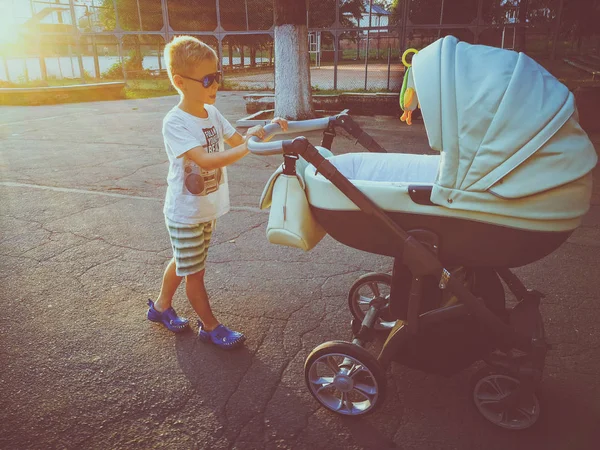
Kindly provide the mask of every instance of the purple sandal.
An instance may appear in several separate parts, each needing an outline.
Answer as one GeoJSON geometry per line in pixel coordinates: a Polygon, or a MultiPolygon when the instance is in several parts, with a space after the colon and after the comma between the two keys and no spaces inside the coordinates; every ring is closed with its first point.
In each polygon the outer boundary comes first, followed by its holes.
{"type": "Polygon", "coordinates": [[[154,302],[149,299],[148,304],[149,308],[147,313],[147,317],[150,321],[163,324],[166,328],[175,333],[183,331],[187,328],[189,323],[188,319],[180,317],[176,314],[175,310],[171,307],[162,312],[157,311],[154,306],[154,302]]]}
{"type": "Polygon", "coordinates": [[[221,324],[211,331],[209,332],[205,331],[203,323],[199,320],[198,323],[199,330],[198,335],[199,339],[205,342],[212,343],[223,349],[231,349],[236,348],[242,344],[245,340],[245,336],[241,333],[229,329],[221,324]]]}

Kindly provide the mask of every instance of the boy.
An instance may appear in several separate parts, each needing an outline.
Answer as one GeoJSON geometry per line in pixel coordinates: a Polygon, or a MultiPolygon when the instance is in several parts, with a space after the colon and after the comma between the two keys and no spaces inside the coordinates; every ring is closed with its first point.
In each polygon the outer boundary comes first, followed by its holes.
{"type": "MultiPolygon", "coordinates": [[[[188,327],[188,320],[177,316],[171,305],[173,295],[185,276],[187,298],[199,317],[199,337],[202,341],[211,342],[222,348],[229,349],[239,346],[245,339],[244,334],[231,330],[218,322],[211,309],[204,283],[205,263],[214,222],[219,217],[229,211],[228,179],[225,167],[249,154],[245,143],[250,136],[265,137],[264,129],[259,126],[249,129],[245,138],[241,136],[213,105],[222,75],[218,70],[218,57],[212,48],[194,37],[182,36],[174,39],[165,48],[165,58],[169,77],[173,86],[180,92],[180,102],[163,119],[163,136],[169,160],[168,186],[164,206],[165,219],[174,254],[165,271],[159,296],[155,302],[149,299],[147,316],[150,321],[161,323],[171,331],[178,332],[188,327]],[[233,148],[224,151],[224,141],[233,148]]],[[[273,119],[283,127],[287,130],[287,122],[282,119],[273,119]]]]}

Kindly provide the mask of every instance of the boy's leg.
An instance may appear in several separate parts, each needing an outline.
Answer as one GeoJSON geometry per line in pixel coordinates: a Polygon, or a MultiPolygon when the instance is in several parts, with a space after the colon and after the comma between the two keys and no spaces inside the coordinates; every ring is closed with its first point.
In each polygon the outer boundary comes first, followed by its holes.
{"type": "Polygon", "coordinates": [[[176,275],[176,270],[175,259],[172,258],[166,268],[163,277],[160,293],[158,298],[154,304],[155,309],[160,312],[161,312],[171,307],[173,297],[183,278],[176,275]]]}
{"type": "Polygon", "coordinates": [[[232,330],[219,323],[219,322],[214,316],[208,298],[204,283],[204,277],[205,271],[204,269],[194,274],[186,276],[186,292],[189,300],[196,312],[200,318],[198,336],[203,342],[210,342],[224,349],[231,349],[236,348],[245,341],[245,336],[241,333],[232,330]]]}
{"type": "Polygon", "coordinates": [[[204,282],[205,269],[202,270],[191,275],[186,276],[186,292],[188,299],[204,325],[204,329],[207,331],[211,331],[219,325],[219,321],[214,316],[210,306],[207,293],[204,282]]]}
{"type": "Polygon", "coordinates": [[[165,270],[163,277],[159,299],[155,302],[148,298],[148,304],[149,308],[147,314],[147,318],[151,321],[161,323],[171,331],[176,332],[180,332],[187,328],[189,323],[187,319],[178,316],[171,306],[173,297],[183,277],[177,276],[175,266],[175,260],[172,259],[165,270]]]}

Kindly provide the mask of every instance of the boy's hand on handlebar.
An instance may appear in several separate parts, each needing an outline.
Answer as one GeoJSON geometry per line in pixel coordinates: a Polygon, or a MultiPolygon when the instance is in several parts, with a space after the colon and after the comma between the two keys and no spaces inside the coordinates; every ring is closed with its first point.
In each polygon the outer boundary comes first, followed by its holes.
{"type": "Polygon", "coordinates": [[[277,117],[270,122],[279,124],[282,129],[284,132],[287,131],[288,127],[288,122],[286,119],[277,117]]]}
{"type": "Polygon", "coordinates": [[[251,138],[249,137],[255,136],[261,139],[261,140],[265,137],[266,133],[262,125],[256,125],[256,126],[249,128],[246,134],[245,139],[246,143],[251,138]]]}
{"type": "MultiPolygon", "coordinates": [[[[266,133],[262,125],[256,125],[256,126],[249,128],[246,134],[245,138],[245,142],[249,142],[248,141],[250,137],[255,136],[262,140],[266,137],[266,133]]],[[[281,118],[274,118],[270,123],[276,123],[281,127],[284,132],[288,130],[288,120],[281,118]]]]}

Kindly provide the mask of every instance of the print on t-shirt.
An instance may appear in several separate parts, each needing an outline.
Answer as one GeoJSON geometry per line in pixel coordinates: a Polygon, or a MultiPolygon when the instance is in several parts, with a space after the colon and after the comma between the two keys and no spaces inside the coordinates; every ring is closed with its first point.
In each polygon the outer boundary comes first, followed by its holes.
{"type": "MultiPolygon", "coordinates": [[[[205,196],[218,190],[220,184],[224,183],[223,173],[221,168],[210,170],[205,170],[199,167],[195,162],[184,156],[184,184],[183,193],[188,195],[205,196]]],[[[219,137],[214,125],[213,127],[202,130],[206,138],[206,145],[203,146],[208,153],[219,152],[219,137]]]]}

